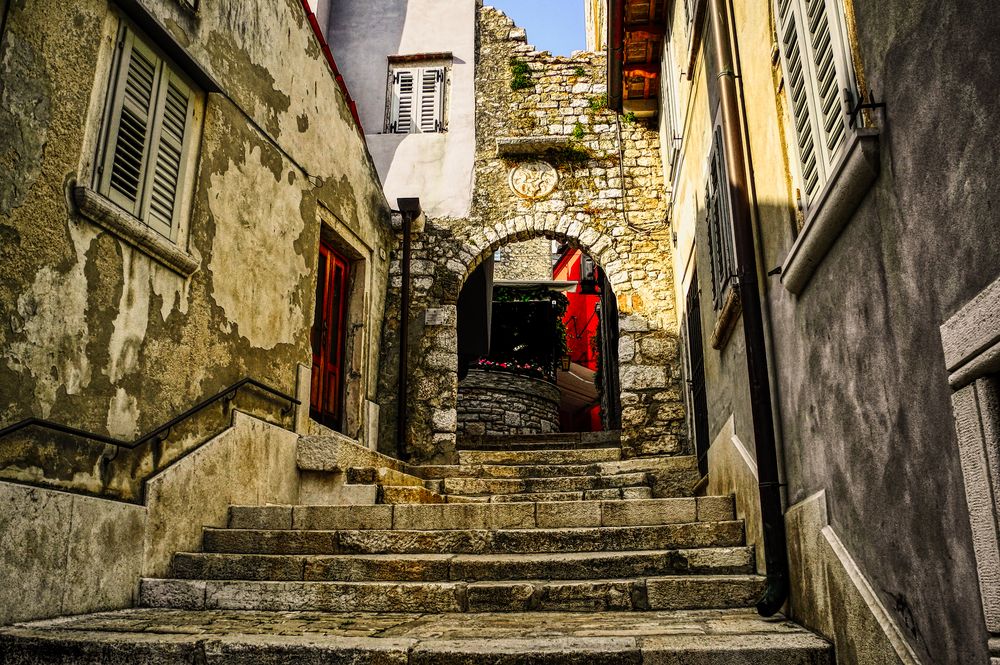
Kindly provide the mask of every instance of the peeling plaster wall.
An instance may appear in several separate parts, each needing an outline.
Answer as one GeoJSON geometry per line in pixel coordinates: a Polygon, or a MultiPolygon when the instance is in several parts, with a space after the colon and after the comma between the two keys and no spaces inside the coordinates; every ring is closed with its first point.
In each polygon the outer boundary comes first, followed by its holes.
{"type": "MultiPolygon", "coordinates": [[[[225,0],[203,4],[194,15],[172,0],[142,0],[142,6],[221,88],[198,99],[200,151],[191,176],[190,209],[180,245],[198,264],[187,279],[79,214],[69,199],[70,187],[93,182],[97,135],[102,123],[120,9],[104,0],[81,0],[69,4],[46,0],[10,6],[0,61],[0,427],[33,415],[117,437],[134,438],[244,376],[252,376],[294,395],[297,363],[309,364],[321,211],[368,247],[365,317],[359,322],[377,349],[387,275],[388,207],[370,157],[298,0],[225,0]]],[[[22,468],[60,482],[74,477],[74,462],[59,464],[20,453],[22,468]]],[[[356,404],[357,418],[367,418],[375,395],[377,363],[359,364],[365,401],[356,404]]],[[[137,460],[124,477],[150,467],[149,461],[137,460]]],[[[82,453],[77,460],[91,473],[91,456],[82,453]]],[[[198,440],[191,432],[181,447],[198,440]]],[[[7,468],[7,477],[26,474],[7,468]]]]}

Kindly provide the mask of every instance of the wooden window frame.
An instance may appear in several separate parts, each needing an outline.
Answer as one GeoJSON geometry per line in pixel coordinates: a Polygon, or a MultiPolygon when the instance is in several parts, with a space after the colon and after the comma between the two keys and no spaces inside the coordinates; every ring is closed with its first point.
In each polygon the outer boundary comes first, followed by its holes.
{"type": "MultiPolygon", "coordinates": [[[[191,151],[195,148],[197,129],[195,108],[201,91],[184,73],[138,29],[123,21],[117,36],[114,59],[107,97],[105,119],[98,144],[97,166],[93,183],[96,191],[141,223],[172,243],[178,242],[182,223],[188,213],[183,209],[184,195],[190,178],[189,167],[191,151]],[[150,62],[154,71],[149,103],[146,109],[145,131],[138,174],[138,188],[133,199],[112,186],[116,149],[126,102],[126,91],[130,62],[137,52],[150,62]],[[164,117],[171,88],[183,95],[185,103],[184,124],[179,141],[175,180],[170,200],[171,206],[169,223],[154,216],[152,207],[155,177],[160,151],[170,139],[164,129],[164,117]]],[[[133,108],[139,108],[132,99],[133,108]]]]}
{"type": "Polygon", "coordinates": [[[850,122],[850,111],[858,100],[858,84],[852,57],[843,0],[775,0],[775,13],[777,45],[785,78],[786,97],[793,126],[795,148],[800,179],[799,205],[806,213],[820,201],[822,192],[838,172],[838,165],[849,150],[854,129],[850,122]],[[817,58],[823,59],[816,49],[816,40],[822,38],[819,28],[824,21],[827,29],[832,61],[826,64],[834,68],[837,99],[822,94],[817,58]],[[840,137],[831,147],[831,137],[821,121],[831,114],[838,114],[840,137]],[[804,95],[804,104],[796,104],[796,89],[804,95]],[[798,54],[790,53],[790,37],[794,39],[798,54]],[[806,144],[811,144],[812,155],[802,153],[806,144]],[[816,172],[814,178],[809,175],[811,161],[816,172]],[[801,75],[801,84],[795,84],[801,75]],[[817,31],[809,32],[812,25],[817,31]]]}
{"type": "Polygon", "coordinates": [[[722,309],[733,286],[735,275],[735,260],[732,217],[731,210],[724,144],[721,125],[717,124],[713,127],[712,138],[712,148],[709,157],[705,191],[706,220],[709,256],[711,267],[712,299],[713,309],[717,311],[722,309]]]}
{"type": "Polygon", "coordinates": [[[447,112],[450,94],[451,67],[446,54],[436,54],[437,57],[424,60],[414,56],[395,56],[389,59],[385,132],[389,134],[434,134],[447,132],[447,112]],[[413,84],[411,107],[413,116],[410,124],[404,131],[399,128],[399,108],[401,99],[397,87],[400,78],[404,73],[412,77],[413,84]],[[433,113],[431,118],[425,118],[426,105],[424,84],[427,76],[436,76],[438,86],[436,92],[438,99],[430,102],[433,113]]]}

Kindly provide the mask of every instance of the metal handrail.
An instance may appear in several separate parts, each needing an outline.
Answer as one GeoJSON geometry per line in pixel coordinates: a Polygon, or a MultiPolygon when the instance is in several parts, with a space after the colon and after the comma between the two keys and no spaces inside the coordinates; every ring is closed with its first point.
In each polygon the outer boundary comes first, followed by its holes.
{"type": "Polygon", "coordinates": [[[180,423],[218,401],[232,401],[240,389],[249,385],[289,402],[289,406],[281,410],[283,415],[288,413],[292,407],[300,405],[301,401],[253,378],[247,377],[235,383],[216,394],[202,401],[159,427],[131,442],[87,431],[44,419],[30,417],[0,430],[0,439],[14,432],[31,427],[46,429],[113,446],[119,449],[133,450],[150,441],[162,442],[168,437],[171,430],[180,423]]]}

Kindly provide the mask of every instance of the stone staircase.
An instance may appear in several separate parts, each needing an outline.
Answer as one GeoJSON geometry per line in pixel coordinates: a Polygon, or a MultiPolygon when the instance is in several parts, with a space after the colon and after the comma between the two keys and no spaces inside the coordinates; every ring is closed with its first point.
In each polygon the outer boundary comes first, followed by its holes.
{"type": "Polygon", "coordinates": [[[143,579],[140,590],[140,609],[29,625],[0,633],[0,661],[15,663],[93,662],[344,663],[766,663],[794,665],[833,663],[829,645],[786,620],[761,620],[751,609],[764,588],[730,497],[684,497],[694,472],[689,458],[641,458],[622,461],[619,447],[575,446],[555,438],[531,444],[461,451],[456,466],[354,466],[345,470],[348,485],[370,488],[371,505],[231,506],[226,528],[204,528],[202,551],[176,553],[169,579],[143,579]],[[194,645],[194,660],[170,659],[155,645],[194,645]],[[47,658],[44,647],[76,654],[71,660],[47,658]],[[347,643],[350,656],[329,655],[347,643]],[[104,659],[110,644],[116,657],[104,659]]]}

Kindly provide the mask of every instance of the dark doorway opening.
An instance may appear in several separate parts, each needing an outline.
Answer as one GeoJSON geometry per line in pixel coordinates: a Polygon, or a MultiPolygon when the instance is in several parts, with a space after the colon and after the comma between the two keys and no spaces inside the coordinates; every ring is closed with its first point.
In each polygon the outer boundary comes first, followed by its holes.
{"type": "Polygon", "coordinates": [[[316,305],[311,337],[313,354],[310,409],[312,419],[338,431],[342,428],[343,420],[344,385],[344,362],[347,320],[348,284],[350,265],[346,258],[337,252],[325,242],[321,242],[319,253],[319,262],[316,293],[316,305]]]}
{"type": "Polygon", "coordinates": [[[686,331],[688,358],[688,386],[690,422],[700,474],[704,477],[708,472],[708,460],[707,456],[710,443],[708,439],[708,416],[701,314],[697,272],[695,273],[687,297],[686,331]]]}

